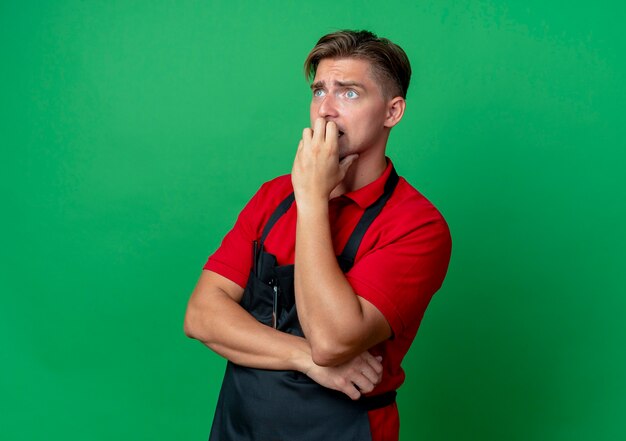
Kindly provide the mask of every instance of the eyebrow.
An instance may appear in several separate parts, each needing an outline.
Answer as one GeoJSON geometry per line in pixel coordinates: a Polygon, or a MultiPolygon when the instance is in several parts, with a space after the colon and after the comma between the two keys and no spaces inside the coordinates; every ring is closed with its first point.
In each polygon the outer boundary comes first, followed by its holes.
{"type": "MultiPolygon", "coordinates": [[[[333,85],[340,87],[356,87],[365,90],[365,88],[363,84],[355,81],[335,81],[334,80],[333,85]]],[[[315,82],[310,86],[312,90],[320,88],[324,88],[326,84],[324,81],[319,81],[315,82]]]]}

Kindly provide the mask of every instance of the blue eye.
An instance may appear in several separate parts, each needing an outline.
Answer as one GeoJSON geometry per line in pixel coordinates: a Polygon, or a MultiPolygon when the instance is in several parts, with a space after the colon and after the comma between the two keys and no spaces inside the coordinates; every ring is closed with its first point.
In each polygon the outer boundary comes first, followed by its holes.
{"type": "Polygon", "coordinates": [[[321,89],[315,89],[313,92],[313,96],[316,97],[320,97],[324,96],[324,91],[321,89]]]}
{"type": "Polygon", "coordinates": [[[358,97],[358,93],[356,91],[352,90],[347,90],[345,96],[350,99],[354,99],[358,97]]]}

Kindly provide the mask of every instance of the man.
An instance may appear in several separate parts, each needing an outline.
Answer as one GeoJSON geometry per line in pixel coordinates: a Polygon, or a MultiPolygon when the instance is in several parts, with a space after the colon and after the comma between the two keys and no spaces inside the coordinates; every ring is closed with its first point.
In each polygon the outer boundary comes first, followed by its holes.
{"type": "Polygon", "coordinates": [[[399,420],[394,391],[405,381],[400,364],[414,338],[429,300],[442,284],[449,262],[451,243],[447,224],[433,205],[396,173],[385,152],[390,131],[403,117],[411,70],[407,56],[400,47],[367,31],[342,31],[323,36],[305,61],[305,72],[312,81],[311,128],[304,128],[291,173],[264,184],[239,215],[236,224],[207,263],[188,304],[184,331],[229,360],[211,432],[210,440],[398,440],[399,420]]]}

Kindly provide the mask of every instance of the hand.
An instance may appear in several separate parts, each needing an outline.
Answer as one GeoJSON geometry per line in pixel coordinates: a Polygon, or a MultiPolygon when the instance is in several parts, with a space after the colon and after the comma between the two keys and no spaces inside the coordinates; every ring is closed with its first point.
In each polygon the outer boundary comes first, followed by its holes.
{"type": "Polygon", "coordinates": [[[382,378],[383,369],[381,364],[382,356],[374,357],[367,350],[351,360],[341,365],[332,367],[323,367],[315,364],[304,373],[319,384],[325,387],[342,392],[354,400],[359,399],[362,394],[371,392],[377,384],[379,384],[382,378]]]}
{"type": "Polygon", "coordinates": [[[292,181],[297,202],[304,203],[310,200],[317,201],[323,200],[328,201],[331,192],[344,178],[349,168],[359,156],[355,154],[349,155],[340,160],[338,144],[338,130],[336,124],[331,121],[327,122],[322,118],[316,118],[313,129],[308,128],[304,129],[295,158],[292,170],[292,181]]]}

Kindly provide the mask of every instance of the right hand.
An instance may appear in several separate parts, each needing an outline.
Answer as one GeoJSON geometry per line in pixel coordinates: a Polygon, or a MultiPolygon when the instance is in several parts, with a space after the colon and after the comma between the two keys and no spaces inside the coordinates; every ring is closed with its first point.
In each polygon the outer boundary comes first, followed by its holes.
{"type": "Polygon", "coordinates": [[[291,177],[296,201],[301,205],[306,204],[310,201],[322,201],[328,202],[331,193],[343,180],[348,170],[358,157],[358,154],[351,154],[343,158],[339,158],[338,131],[336,123],[332,121],[327,122],[322,118],[316,118],[312,128],[305,128],[298,146],[292,169],[291,177]]]}
{"type": "Polygon", "coordinates": [[[382,364],[382,356],[375,357],[366,351],[351,360],[339,366],[325,367],[314,364],[304,373],[319,384],[327,388],[339,391],[345,394],[353,400],[359,399],[361,395],[372,391],[376,385],[380,383],[383,371],[382,364]]]}

